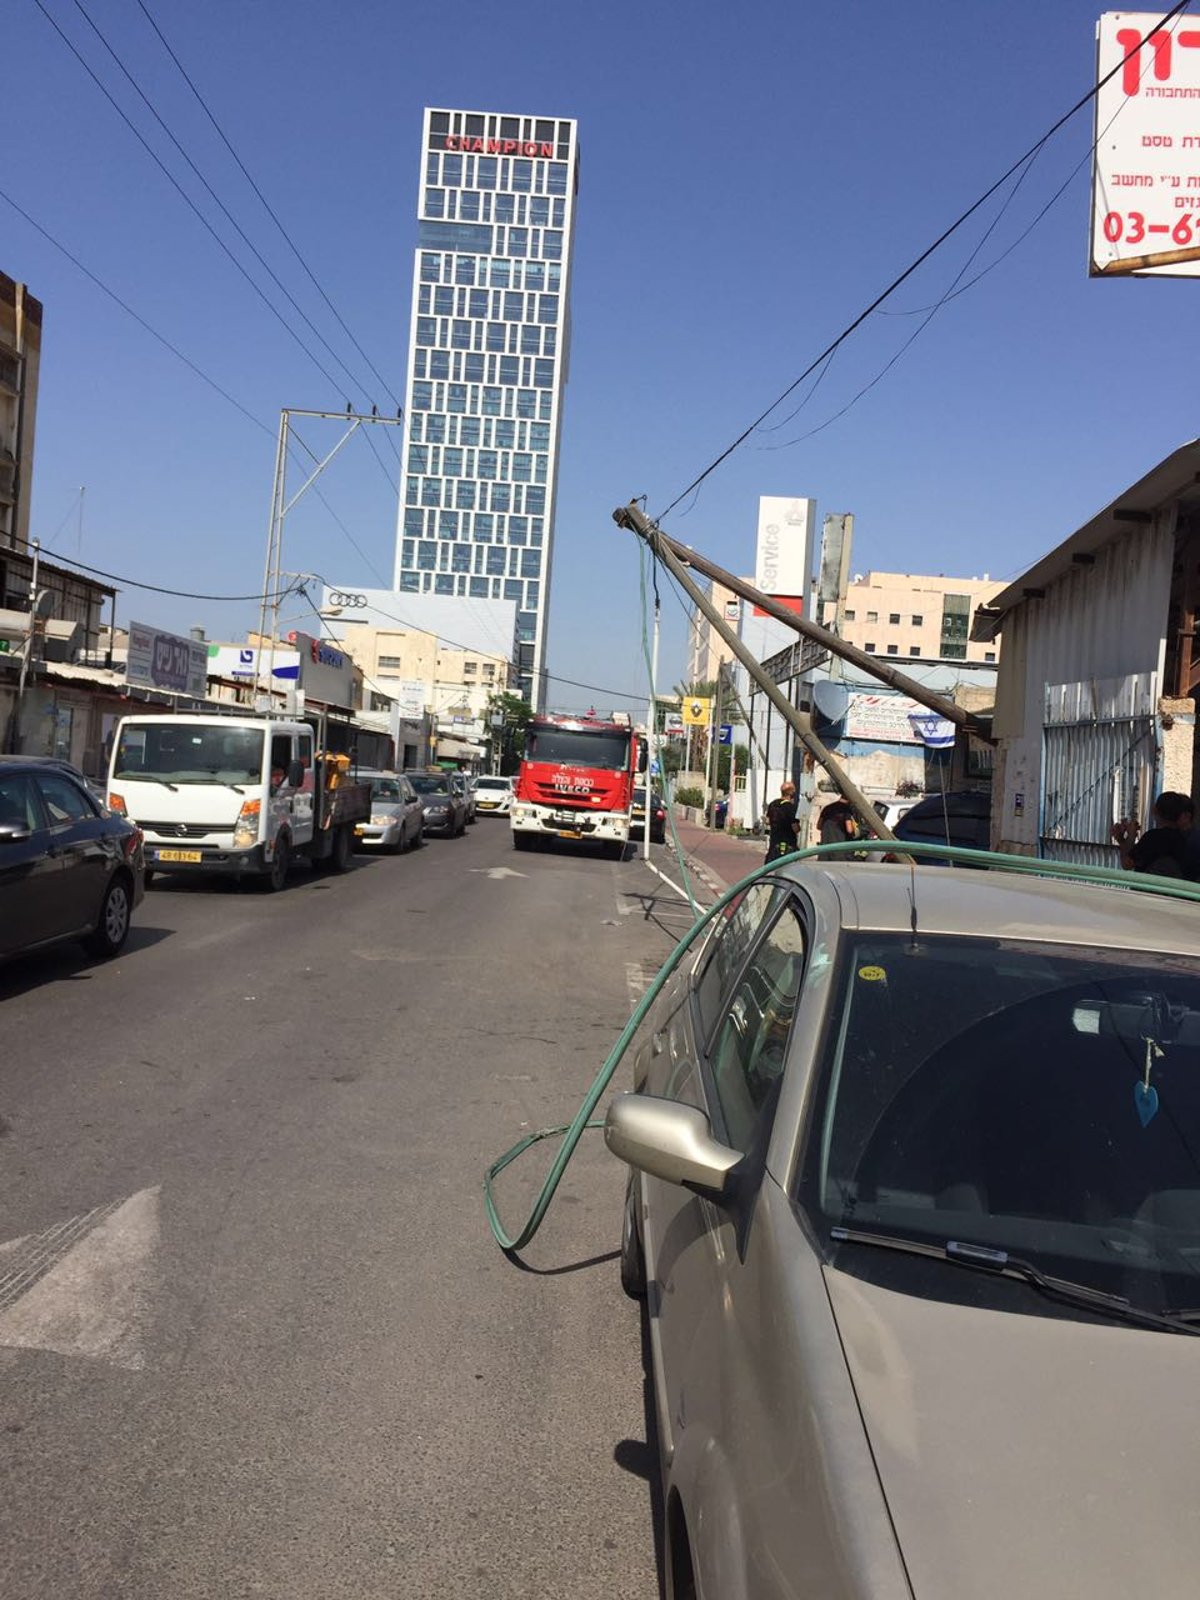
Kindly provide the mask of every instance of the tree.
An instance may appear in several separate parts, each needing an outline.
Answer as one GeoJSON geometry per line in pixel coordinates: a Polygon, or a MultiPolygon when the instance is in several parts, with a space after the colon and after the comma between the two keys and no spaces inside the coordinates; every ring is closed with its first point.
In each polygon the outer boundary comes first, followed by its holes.
{"type": "Polygon", "coordinates": [[[489,693],[486,705],[486,716],[494,749],[498,746],[498,769],[503,774],[515,773],[519,765],[524,746],[524,733],[532,717],[532,708],[524,698],[517,694],[505,691],[489,693]],[[499,726],[495,725],[495,718],[500,718],[499,726]]]}

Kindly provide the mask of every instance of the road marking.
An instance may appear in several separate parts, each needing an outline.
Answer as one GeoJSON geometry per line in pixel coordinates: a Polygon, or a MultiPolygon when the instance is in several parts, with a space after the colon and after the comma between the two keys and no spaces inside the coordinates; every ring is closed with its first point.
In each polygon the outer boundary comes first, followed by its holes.
{"type": "Polygon", "coordinates": [[[474,874],[486,874],[490,879],[517,878],[525,878],[527,874],[502,866],[497,867],[468,869],[474,874]]]}
{"type": "Polygon", "coordinates": [[[154,1274],[154,1256],[159,1239],[158,1187],[142,1190],[122,1202],[97,1209],[37,1234],[0,1244],[0,1346],[49,1350],[61,1354],[107,1361],[130,1371],[145,1368],[143,1340],[154,1274]]]}

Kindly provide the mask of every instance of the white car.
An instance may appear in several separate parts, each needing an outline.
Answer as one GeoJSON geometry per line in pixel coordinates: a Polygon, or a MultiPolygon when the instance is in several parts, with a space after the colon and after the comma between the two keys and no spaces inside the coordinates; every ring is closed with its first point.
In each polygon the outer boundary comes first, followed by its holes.
{"type": "Polygon", "coordinates": [[[476,810],[480,814],[490,814],[509,815],[511,808],[513,796],[512,778],[495,775],[481,775],[475,779],[476,810]]]}
{"type": "Polygon", "coordinates": [[[892,829],[913,807],[921,797],[901,797],[897,796],[884,799],[875,799],[872,803],[874,808],[888,828],[892,829]]]}

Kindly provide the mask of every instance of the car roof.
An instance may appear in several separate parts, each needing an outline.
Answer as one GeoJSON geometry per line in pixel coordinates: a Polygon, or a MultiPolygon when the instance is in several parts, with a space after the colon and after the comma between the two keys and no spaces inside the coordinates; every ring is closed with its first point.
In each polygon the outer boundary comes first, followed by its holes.
{"type": "Polygon", "coordinates": [[[919,933],[984,937],[1121,949],[1159,951],[1200,958],[1200,902],[1118,886],[1105,886],[1058,878],[1039,878],[1016,872],[883,863],[829,862],[796,863],[781,870],[783,876],[808,889],[817,898],[837,901],[838,920],[845,929],[910,934],[914,898],[919,933]]]}

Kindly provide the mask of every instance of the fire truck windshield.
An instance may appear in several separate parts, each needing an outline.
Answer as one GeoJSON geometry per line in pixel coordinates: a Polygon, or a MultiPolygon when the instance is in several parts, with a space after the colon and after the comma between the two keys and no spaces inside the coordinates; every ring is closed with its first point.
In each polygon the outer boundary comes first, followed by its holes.
{"type": "Polygon", "coordinates": [[[577,766],[624,772],[629,766],[629,735],[625,733],[611,733],[553,728],[540,728],[529,731],[525,751],[525,760],[564,766],[577,766]]]}

